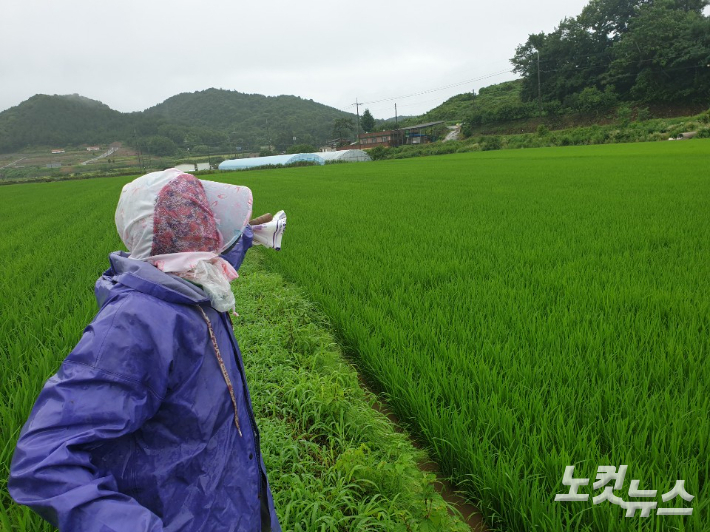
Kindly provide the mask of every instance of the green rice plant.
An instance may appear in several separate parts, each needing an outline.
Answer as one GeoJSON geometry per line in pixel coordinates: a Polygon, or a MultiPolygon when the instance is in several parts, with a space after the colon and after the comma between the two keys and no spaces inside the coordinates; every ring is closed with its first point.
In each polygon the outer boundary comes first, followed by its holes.
{"type": "Polygon", "coordinates": [[[224,175],[225,181],[245,183],[255,191],[257,211],[284,208],[290,216],[285,249],[268,257],[270,263],[305,290],[330,318],[350,356],[439,463],[481,509],[494,530],[569,530],[702,531],[710,520],[709,452],[710,312],[710,182],[707,176],[709,141],[617,145],[455,154],[451,156],[263,173],[257,178],[224,175]],[[566,465],[576,465],[575,476],[594,479],[598,465],[629,465],[625,491],[633,478],[663,494],[682,478],[694,500],[692,517],[625,518],[621,508],[608,504],[554,502],[555,494],[568,492],[561,479],[566,465]]]}

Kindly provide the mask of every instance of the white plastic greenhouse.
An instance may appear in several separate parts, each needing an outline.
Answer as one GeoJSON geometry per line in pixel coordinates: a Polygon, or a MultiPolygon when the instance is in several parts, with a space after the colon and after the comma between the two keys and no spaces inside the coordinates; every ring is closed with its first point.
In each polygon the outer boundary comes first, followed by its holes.
{"type": "Polygon", "coordinates": [[[286,165],[302,161],[313,162],[320,165],[325,164],[325,160],[318,154],[289,154],[263,157],[245,158],[240,159],[226,160],[219,164],[218,170],[236,170],[272,165],[286,165]]]}
{"type": "Polygon", "coordinates": [[[368,154],[364,150],[356,149],[352,149],[348,150],[344,150],[315,153],[327,161],[356,162],[363,162],[372,160],[368,154]]]}

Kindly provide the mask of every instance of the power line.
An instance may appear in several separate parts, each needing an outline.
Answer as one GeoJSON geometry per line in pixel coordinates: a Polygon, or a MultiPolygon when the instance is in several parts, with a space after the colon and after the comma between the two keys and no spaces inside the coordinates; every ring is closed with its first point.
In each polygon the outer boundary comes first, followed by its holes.
{"type": "Polygon", "coordinates": [[[510,69],[503,70],[476,78],[469,79],[454,83],[444,86],[430,89],[406,95],[396,96],[375,100],[363,102],[360,102],[359,105],[369,105],[384,102],[405,99],[412,97],[448,89],[486,79],[514,71],[510,69]]]}

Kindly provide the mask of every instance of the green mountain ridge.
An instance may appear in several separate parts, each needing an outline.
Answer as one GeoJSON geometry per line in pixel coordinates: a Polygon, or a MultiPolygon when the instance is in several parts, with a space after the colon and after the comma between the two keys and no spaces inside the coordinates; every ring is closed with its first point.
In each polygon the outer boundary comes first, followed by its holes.
{"type": "Polygon", "coordinates": [[[89,144],[104,144],[116,141],[122,141],[162,154],[196,146],[204,146],[234,150],[239,147],[245,150],[257,149],[263,145],[273,145],[278,149],[285,149],[295,142],[320,145],[332,136],[333,121],[338,118],[355,118],[352,115],[328,106],[294,96],[267,96],[215,89],[208,89],[200,92],[180,94],[142,112],[121,113],[98,101],[78,95],[36,95],[16,106],[0,113],[0,154],[38,146],[63,146],[89,144]]]}
{"type": "Polygon", "coordinates": [[[16,106],[0,113],[0,152],[8,152],[30,146],[43,145],[62,146],[73,144],[108,142],[115,140],[116,132],[125,128],[126,116],[98,101],[76,95],[63,96],[38,94],[16,106]]]}

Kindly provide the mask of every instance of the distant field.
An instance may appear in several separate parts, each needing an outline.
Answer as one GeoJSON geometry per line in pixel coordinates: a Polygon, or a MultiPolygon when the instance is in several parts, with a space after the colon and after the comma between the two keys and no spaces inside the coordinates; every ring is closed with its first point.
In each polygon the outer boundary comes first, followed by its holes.
{"type": "Polygon", "coordinates": [[[462,485],[492,523],[506,530],[704,530],[710,520],[710,397],[707,392],[710,381],[710,140],[685,142],[506,151],[224,176],[227,181],[244,183],[254,189],[257,211],[285,208],[290,218],[283,253],[273,256],[273,265],[299,284],[325,309],[366,374],[388,397],[395,410],[432,449],[445,470],[462,485]],[[641,489],[658,489],[657,500],[681,478],[694,499],[692,517],[625,518],[621,509],[608,503],[554,503],[554,494],[569,492],[561,483],[565,465],[576,465],[575,476],[594,479],[598,465],[629,465],[624,489],[615,494],[627,500],[630,480],[639,479],[641,489]]]}
{"type": "MultiPolygon", "coordinates": [[[[510,531],[704,530],[710,519],[710,396],[710,340],[710,140],[681,142],[488,152],[413,159],[225,174],[210,177],[252,187],[256,212],[286,209],[289,219],[283,252],[271,256],[271,266],[301,286],[324,310],[362,371],[388,398],[392,408],[482,510],[492,528],[510,531]],[[626,500],[631,479],[640,479],[640,489],[657,489],[659,498],[681,478],[693,499],[691,517],[625,518],[621,509],[608,503],[555,503],[554,494],[569,492],[561,483],[565,465],[576,465],[575,476],[594,479],[598,465],[629,465],[623,490],[614,493],[626,500]]],[[[104,267],[106,254],[120,245],[109,216],[125,178],[1,187],[0,294],[3,316],[0,331],[4,374],[0,394],[11,402],[0,411],[3,440],[13,442],[41,383],[64,355],[52,350],[75,342],[95,311],[89,285],[104,267]]],[[[0,456],[4,468],[13,449],[8,444],[0,456]]],[[[580,493],[600,494],[587,486],[580,493]]]]}

